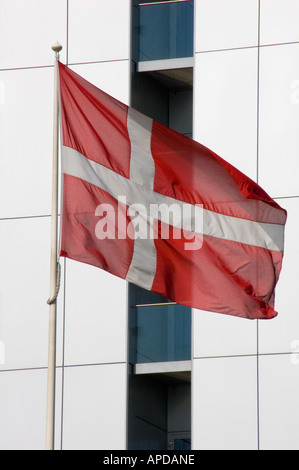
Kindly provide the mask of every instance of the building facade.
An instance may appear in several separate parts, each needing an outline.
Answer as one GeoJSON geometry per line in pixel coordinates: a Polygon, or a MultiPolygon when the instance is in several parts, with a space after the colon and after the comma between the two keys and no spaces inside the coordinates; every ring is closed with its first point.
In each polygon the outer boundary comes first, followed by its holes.
{"type": "Polygon", "coordinates": [[[89,81],[121,101],[207,146],[260,184],[288,213],[283,270],[277,287],[276,304],[279,316],[270,321],[250,321],[182,307],[133,286],[96,268],[61,258],[61,277],[57,308],[57,347],[55,449],[109,449],[280,450],[299,450],[299,310],[294,295],[298,289],[299,183],[299,31],[297,26],[299,0],[179,0],[175,1],[97,0],[0,0],[0,202],[0,449],[45,449],[48,342],[48,304],[50,277],[50,260],[53,110],[53,43],[57,40],[64,46],[59,59],[89,81]]]}

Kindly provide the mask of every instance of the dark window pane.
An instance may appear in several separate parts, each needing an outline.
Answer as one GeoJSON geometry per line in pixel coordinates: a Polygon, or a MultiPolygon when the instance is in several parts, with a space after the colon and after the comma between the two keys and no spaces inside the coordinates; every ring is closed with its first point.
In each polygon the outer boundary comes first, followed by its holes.
{"type": "Polygon", "coordinates": [[[141,307],[137,307],[136,318],[137,333],[136,342],[136,363],[175,361],[191,360],[191,309],[180,305],[163,305],[165,306],[141,307]]]}
{"type": "Polygon", "coordinates": [[[191,439],[174,439],[174,450],[191,450],[191,439]]]}
{"type": "Polygon", "coordinates": [[[183,2],[155,3],[148,5],[140,5],[139,9],[140,13],[140,18],[139,57],[139,61],[156,60],[175,58],[193,57],[193,0],[183,2]]]}

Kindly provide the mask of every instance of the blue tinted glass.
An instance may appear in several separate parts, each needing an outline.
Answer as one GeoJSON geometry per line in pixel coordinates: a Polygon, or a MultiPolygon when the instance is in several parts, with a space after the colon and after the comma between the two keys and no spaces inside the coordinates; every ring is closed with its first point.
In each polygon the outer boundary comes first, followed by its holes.
{"type": "Polygon", "coordinates": [[[136,324],[137,328],[136,347],[136,363],[175,361],[187,360],[191,360],[191,309],[180,305],[162,305],[164,306],[141,307],[137,307],[136,324]]]}
{"type": "Polygon", "coordinates": [[[158,4],[144,5],[140,5],[140,17],[139,56],[139,61],[157,60],[174,58],[193,57],[193,0],[179,2],[171,2],[158,4]]]}
{"type": "Polygon", "coordinates": [[[191,450],[191,439],[175,439],[174,442],[174,450],[191,450]]]}

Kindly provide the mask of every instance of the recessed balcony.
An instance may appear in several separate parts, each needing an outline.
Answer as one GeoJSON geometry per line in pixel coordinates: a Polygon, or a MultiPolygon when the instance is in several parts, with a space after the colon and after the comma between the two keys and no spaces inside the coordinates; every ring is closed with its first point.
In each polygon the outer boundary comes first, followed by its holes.
{"type": "Polygon", "coordinates": [[[143,3],[139,3],[139,53],[138,62],[160,61],[163,60],[193,58],[194,4],[193,0],[178,0],[174,1],[167,1],[143,3]]]}

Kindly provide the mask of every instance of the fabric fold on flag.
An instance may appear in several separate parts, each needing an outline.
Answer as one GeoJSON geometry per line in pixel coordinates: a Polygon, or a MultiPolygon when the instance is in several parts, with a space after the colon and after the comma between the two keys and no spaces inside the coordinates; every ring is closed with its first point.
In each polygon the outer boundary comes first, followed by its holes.
{"type": "Polygon", "coordinates": [[[281,271],[284,247],[284,233],[287,214],[259,185],[203,145],[153,120],[105,93],[59,62],[62,145],[62,171],[63,199],[60,255],[98,267],[129,282],[162,295],[175,302],[198,309],[252,319],[270,319],[277,315],[275,308],[275,290],[281,271]]]}

